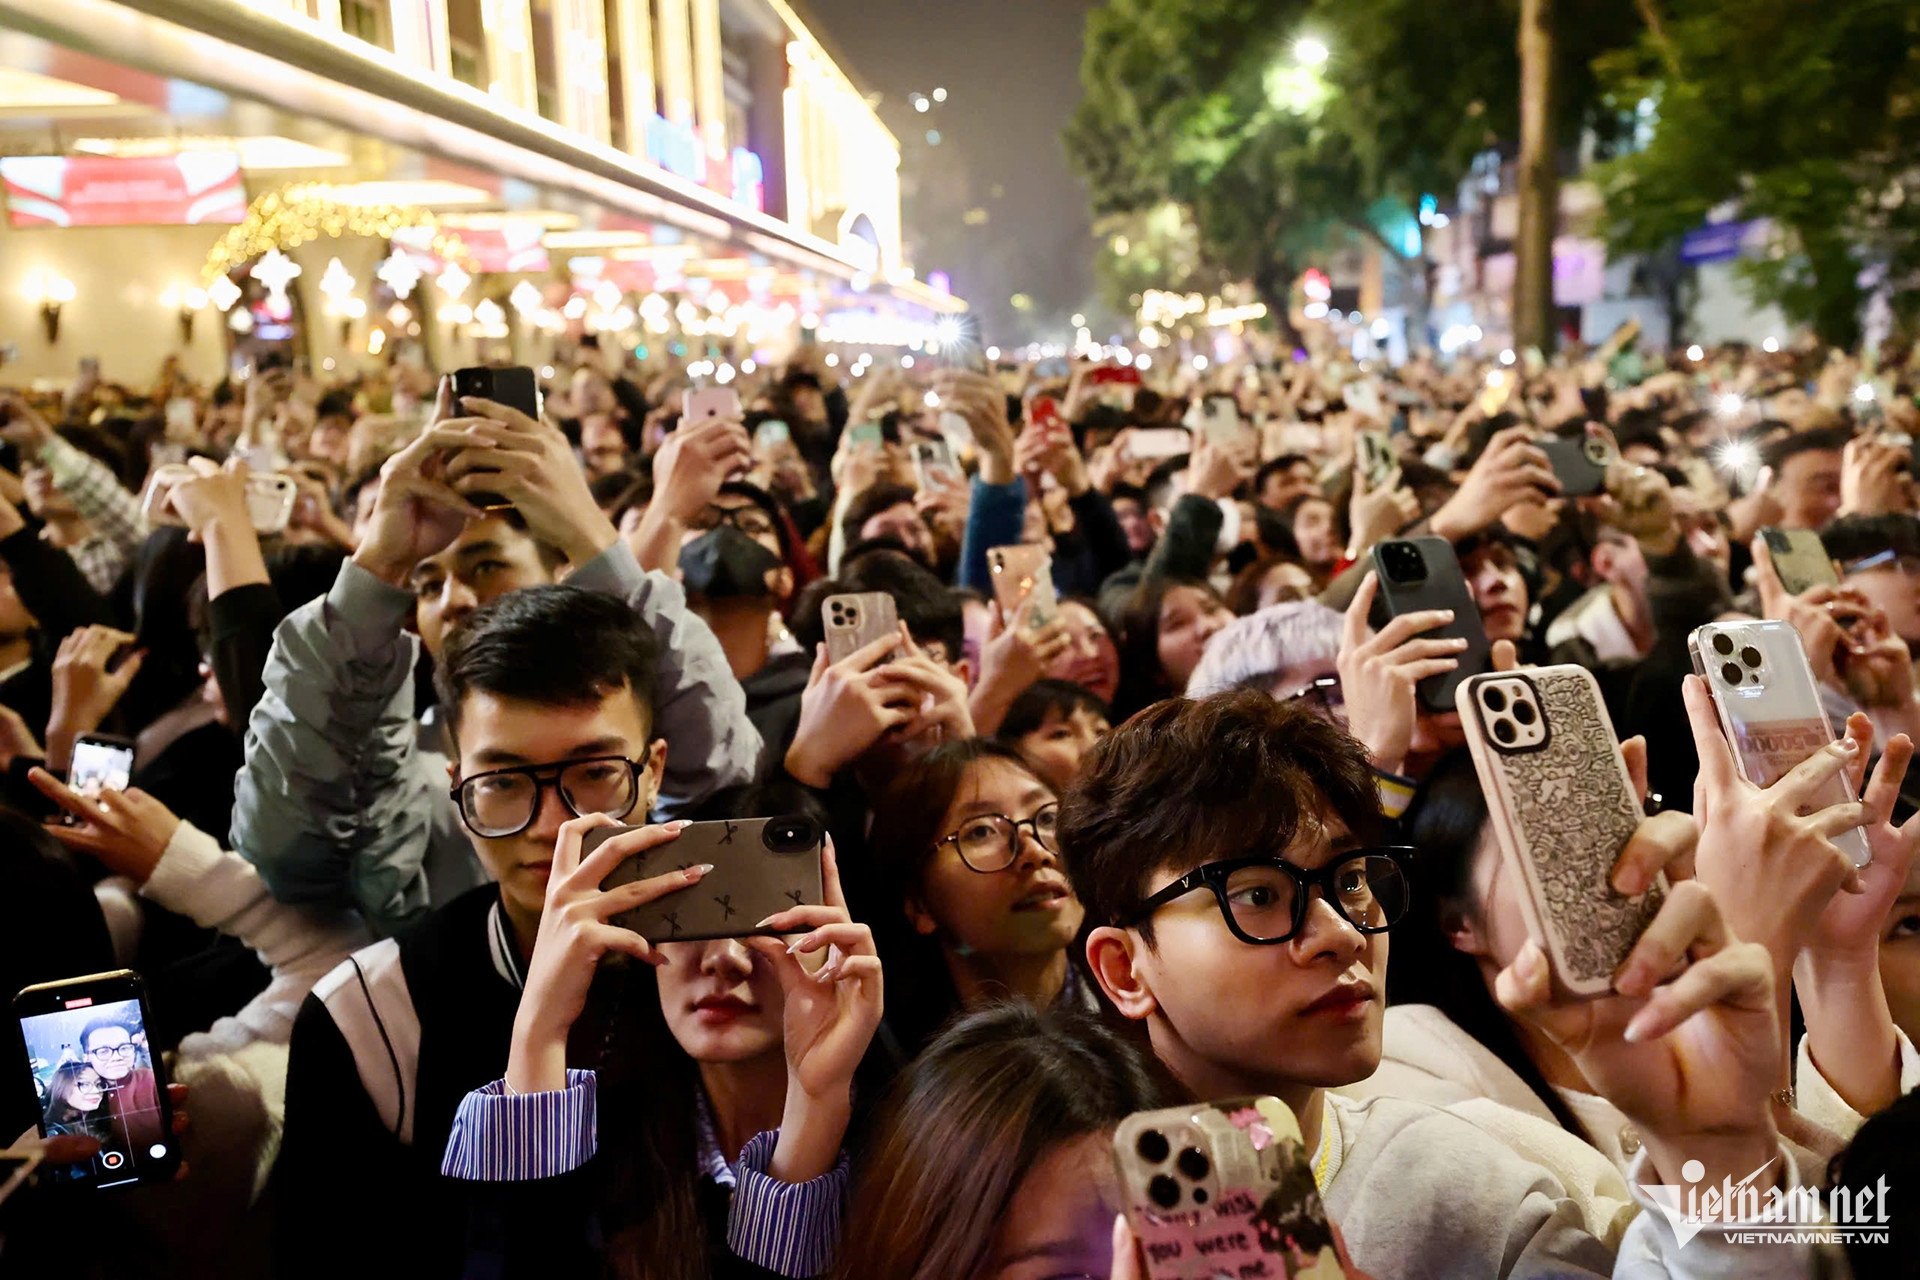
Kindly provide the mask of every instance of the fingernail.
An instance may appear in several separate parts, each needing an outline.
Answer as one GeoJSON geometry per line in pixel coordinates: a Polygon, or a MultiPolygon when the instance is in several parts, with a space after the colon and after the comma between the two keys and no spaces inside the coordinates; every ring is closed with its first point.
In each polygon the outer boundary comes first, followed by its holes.
{"type": "Polygon", "coordinates": [[[683,831],[688,827],[692,825],[692,820],[681,819],[683,820],[676,820],[668,824],[671,830],[677,833],[683,831]]]}
{"type": "Polygon", "coordinates": [[[1858,749],[1858,744],[1852,737],[1844,737],[1838,741],[1837,745],[1843,754],[1854,754],[1858,749]]]}
{"type": "Polygon", "coordinates": [[[687,873],[690,878],[701,878],[715,869],[714,864],[698,864],[689,868],[687,873]]]}
{"type": "Polygon", "coordinates": [[[764,928],[769,925],[777,916],[769,916],[756,923],[755,928],[764,928]]]}
{"type": "Polygon", "coordinates": [[[1644,1010],[1632,1018],[1622,1032],[1622,1039],[1629,1043],[1638,1043],[1645,1039],[1648,1033],[1646,1011],[1644,1010]]]}
{"type": "Polygon", "coordinates": [[[1527,946],[1517,958],[1517,967],[1522,977],[1534,981],[1543,975],[1545,968],[1545,957],[1537,947],[1527,946]]]}

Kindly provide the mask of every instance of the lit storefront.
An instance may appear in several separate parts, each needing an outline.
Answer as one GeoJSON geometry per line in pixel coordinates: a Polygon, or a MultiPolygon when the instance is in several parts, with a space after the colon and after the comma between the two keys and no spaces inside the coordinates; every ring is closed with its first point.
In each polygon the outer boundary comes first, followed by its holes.
{"type": "Polygon", "coordinates": [[[778,357],[799,340],[857,338],[862,346],[923,343],[963,304],[919,280],[901,259],[897,144],[857,89],[785,0],[64,0],[0,0],[0,341],[10,350],[0,380],[67,376],[81,356],[99,356],[106,377],[142,383],[173,353],[203,379],[274,347],[329,369],[391,357],[406,343],[438,368],[485,358],[542,363],[561,334],[602,333],[626,346],[663,347],[690,360],[778,357]]]}

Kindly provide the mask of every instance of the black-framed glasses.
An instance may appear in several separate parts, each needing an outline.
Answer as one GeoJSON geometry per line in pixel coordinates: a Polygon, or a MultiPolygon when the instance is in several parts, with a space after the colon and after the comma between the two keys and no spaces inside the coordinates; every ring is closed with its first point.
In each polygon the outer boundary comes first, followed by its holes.
{"type": "Polygon", "coordinates": [[[726,523],[752,539],[778,536],[773,518],[758,506],[751,505],[733,508],[724,508],[710,503],[690,521],[690,528],[702,532],[710,531],[726,523]]]}
{"type": "Polygon", "coordinates": [[[638,777],[644,764],[620,755],[609,754],[563,761],[547,765],[509,767],[476,774],[461,781],[451,792],[466,827],[481,838],[503,838],[517,835],[533,824],[547,787],[554,787],[573,816],[603,815],[622,820],[633,811],[639,796],[638,777]]]}
{"type": "Polygon", "coordinates": [[[1301,688],[1286,696],[1285,702],[1306,702],[1312,708],[1329,717],[1344,713],[1344,696],[1339,676],[1330,674],[1317,677],[1301,688]]]}
{"type": "Polygon", "coordinates": [[[100,1060],[131,1059],[136,1055],[136,1048],[131,1042],[119,1045],[94,1047],[86,1051],[89,1057],[100,1060]]]}
{"type": "Polygon", "coordinates": [[[1017,858],[1019,832],[1025,827],[1039,845],[1050,853],[1057,853],[1058,803],[1048,803],[1029,818],[1017,820],[1001,814],[984,814],[970,818],[955,832],[936,842],[936,846],[952,844],[969,870],[984,874],[998,872],[1014,865],[1017,858]]]}
{"type": "Polygon", "coordinates": [[[1363,934],[1383,933],[1404,917],[1411,896],[1404,863],[1415,853],[1411,846],[1382,846],[1344,852],[1323,867],[1308,871],[1274,855],[1235,858],[1203,865],[1147,898],[1128,923],[1138,924],[1171,901],[1201,887],[1209,888],[1230,931],[1241,941],[1259,946],[1289,941],[1303,925],[1315,888],[1342,918],[1363,934]]]}

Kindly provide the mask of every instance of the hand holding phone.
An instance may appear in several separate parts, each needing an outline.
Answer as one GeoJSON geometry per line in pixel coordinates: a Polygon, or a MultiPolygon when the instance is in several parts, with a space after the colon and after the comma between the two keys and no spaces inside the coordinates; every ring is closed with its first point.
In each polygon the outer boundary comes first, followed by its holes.
{"type": "Polygon", "coordinates": [[[682,395],[682,428],[717,419],[740,421],[743,415],[738,393],[730,387],[710,387],[686,390],[682,395]]]}
{"type": "Polygon", "coordinates": [[[1797,596],[1818,587],[1839,587],[1841,579],[1817,532],[1805,529],[1785,529],[1775,526],[1764,526],[1760,531],[1761,538],[1777,579],[1787,593],[1797,596]]]}
{"type": "Polygon", "coordinates": [[[536,422],[540,420],[541,406],[537,379],[532,369],[524,366],[470,367],[457,370],[452,374],[452,386],[456,410],[463,410],[462,401],[468,398],[485,400],[511,408],[536,422]]]}
{"type": "MultiPolygon", "coordinates": [[[[651,943],[774,936],[761,922],[796,907],[821,905],[825,902],[821,863],[823,832],[812,820],[799,816],[692,822],[673,839],[631,853],[608,872],[600,887],[609,893],[687,866],[710,865],[697,891],[665,895],[609,918],[609,923],[633,931],[651,943]]],[[[582,840],[582,864],[611,839],[639,828],[612,826],[590,829],[582,840]]]]}
{"type": "Polygon", "coordinates": [[[824,635],[829,661],[837,663],[869,644],[885,638],[898,638],[897,606],[891,596],[883,592],[867,592],[832,595],[821,603],[824,635]]]}
{"type": "Polygon", "coordinates": [[[1049,625],[1058,615],[1058,604],[1051,572],[1051,556],[1044,547],[1034,544],[1020,544],[988,549],[988,561],[995,597],[1005,618],[1011,620],[1024,603],[1032,602],[1028,617],[1030,629],[1037,631],[1049,625]]]}
{"type": "Polygon", "coordinates": [[[1425,640],[1462,639],[1467,643],[1457,656],[1457,666],[1448,673],[1423,677],[1416,686],[1417,697],[1427,710],[1438,713],[1454,710],[1455,691],[1464,680],[1487,669],[1490,663],[1490,647],[1477,605],[1450,543],[1434,536],[1409,539],[1389,539],[1376,544],[1370,551],[1379,591],[1377,608],[1388,620],[1427,610],[1450,610],[1453,619],[1428,630],[1425,640]]]}
{"type": "Polygon", "coordinates": [[[100,1145],[98,1153],[84,1163],[45,1168],[42,1176],[82,1190],[106,1190],[172,1179],[180,1162],[162,1054],[149,1042],[150,1012],[143,982],[132,970],[122,970],[27,987],[14,999],[14,1011],[25,1045],[28,1076],[40,1109],[39,1132],[46,1137],[75,1134],[95,1139],[100,1145]]]}

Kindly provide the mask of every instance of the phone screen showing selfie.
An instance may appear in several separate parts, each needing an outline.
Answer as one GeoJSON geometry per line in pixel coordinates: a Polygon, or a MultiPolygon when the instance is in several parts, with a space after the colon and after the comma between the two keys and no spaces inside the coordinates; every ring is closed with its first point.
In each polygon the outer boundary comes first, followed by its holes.
{"type": "Polygon", "coordinates": [[[162,1077],[156,1069],[139,998],[96,998],[77,985],[56,999],[62,1008],[19,1016],[29,1067],[41,1108],[40,1129],[45,1136],[78,1135],[96,1139],[100,1149],[89,1159],[75,1163],[42,1165],[42,1181],[101,1190],[169,1177],[178,1161],[162,1077]]]}

